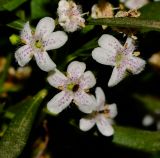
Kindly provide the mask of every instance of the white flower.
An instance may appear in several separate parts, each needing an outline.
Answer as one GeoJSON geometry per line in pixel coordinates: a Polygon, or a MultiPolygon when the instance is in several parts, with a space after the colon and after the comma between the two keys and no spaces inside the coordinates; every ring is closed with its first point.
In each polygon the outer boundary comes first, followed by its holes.
{"type": "Polygon", "coordinates": [[[83,131],[87,131],[89,130],[96,124],[100,132],[105,136],[109,136],[113,135],[114,131],[114,130],[111,125],[113,122],[113,120],[112,120],[117,114],[117,109],[116,104],[112,104],[108,105],[105,104],[105,95],[103,91],[100,87],[97,87],[95,92],[96,94],[96,102],[95,111],[94,111],[85,118],[80,119],[80,129],[83,131]]]}
{"type": "Polygon", "coordinates": [[[80,6],[75,4],[76,3],[71,0],[67,1],[68,0],[60,0],[58,4],[58,7],[57,12],[59,17],[58,20],[59,24],[63,27],[65,31],[69,32],[73,32],[80,28],[81,27],[85,27],[85,19],[81,17],[85,14],[82,14],[82,11],[80,6]]]}
{"type": "Polygon", "coordinates": [[[124,3],[127,8],[132,9],[138,9],[142,7],[148,3],[149,3],[149,0],[119,0],[123,3],[124,3]]]}
{"type": "Polygon", "coordinates": [[[46,51],[59,48],[64,45],[68,38],[65,32],[61,31],[59,31],[53,32],[53,31],[55,27],[55,23],[53,19],[49,17],[44,17],[46,18],[41,19],[38,24],[36,28],[35,32],[32,32],[28,21],[25,25],[21,33],[21,39],[24,44],[25,42],[25,45],[18,49],[15,53],[15,57],[18,62],[19,65],[22,66],[26,65],[32,58],[34,56],[38,66],[44,71],[48,71],[53,70],[56,66],[49,56],[46,51]]]}
{"type": "Polygon", "coordinates": [[[145,61],[134,55],[133,52],[135,48],[134,42],[132,38],[128,37],[126,42],[123,47],[118,40],[111,35],[105,34],[103,35],[102,35],[98,41],[98,43],[100,47],[95,48],[92,52],[92,55],[93,59],[100,63],[105,65],[109,65],[114,66],[114,68],[110,79],[108,83],[109,88],[110,87],[114,86],[124,79],[128,73],[129,72],[131,72],[133,74],[137,74],[141,72],[144,69],[145,65],[145,61]]]}
{"type": "Polygon", "coordinates": [[[74,103],[78,106],[79,110],[85,113],[91,113],[94,107],[95,101],[95,99],[93,95],[90,95],[86,93],[87,91],[95,85],[96,81],[96,80],[92,72],[90,71],[88,71],[84,72],[86,68],[86,67],[85,63],[76,61],[70,63],[67,69],[67,76],[64,75],[64,74],[57,70],[52,74],[48,77],[48,81],[52,86],[61,90],[63,90],[61,92],[56,95],[48,102],[47,107],[50,112],[57,114],[59,113],[68,106],[71,103],[72,99],[74,103]]]}

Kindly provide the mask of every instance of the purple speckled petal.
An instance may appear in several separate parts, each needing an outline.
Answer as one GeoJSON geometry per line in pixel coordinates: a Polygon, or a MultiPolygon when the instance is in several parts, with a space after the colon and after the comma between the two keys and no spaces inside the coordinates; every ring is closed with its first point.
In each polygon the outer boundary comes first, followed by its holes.
{"type": "Polygon", "coordinates": [[[47,52],[37,52],[34,54],[36,61],[37,65],[39,66],[41,70],[46,71],[46,72],[54,70],[56,66],[54,62],[52,61],[47,52]]]}
{"type": "Polygon", "coordinates": [[[32,38],[31,29],[28,21],[24,26],[23,30],[21,31],[20,35],[22,42],[26,42],[24,43],[29,44],[31,42],[32,38]]]}
{"type": "Polygon", "coordinates": [[[90,113],[95,109],[96,103],[95,97],[92,95],[90,95],[84,92],[85,91],[80,91],[79,89],[79,91],[75,93],[74,98],[74,103],[78,106],[79,110],[85,113],[90,113]]]}
{"type": "Polygon", "coordinates": [[[124,46],[123,54],[126,55],[130,54],[131,55],[135,49],[135,43],[133,39],[129,37],[128,37],[124,46]]]}
{"type": "Polygon", "coordinates": [[[113,50],[109,49],[105,49],[100,47],[95,48],[92,52],[92,58],[97,61],[97,62],[105,65],[109,65],[114,66],[115,64],[115,58],[116,54],[114,50],[112,49],[113,50]]]}
{"type": "Polygon", "coordinates": [[[83,89],[89,89],[93,87],[96,83],[96,80],[94,74],[90,71],[86,71],[82,77],[81,76],[80,83],[80,88],[83,89]]]}
{"type": "Polygon", "coordinates": [[[56,70],[56,71],[52,73],[52,74],[48,76],[47,81],[48,79],[49,84],[56,88],[59,88],[64,86],[67,80],[67,77],[62,73],[58,70],[56,70]]]}
{"type": "Polygon", "coordinates": [[[100,113],[97,119],[96,124],[100,132],[105,136],[109,136],[113,135],[114,131],[114,130],[110,123],[110,120],[106,118],[101,114],[100,113]]]}
{"type": "Polygon", "coordinates": [[[67,72],[70,78],[72,78],[74,80],[79,79],[83,74],[86,68],[86,64],[82,62],[74,61],[72,62],[68,65],[67,72]]]}
{"type": "Polygon", "coordinates": [[[108,83],[108,86],[111,87],[112,87],[116,85],[125,78],[127,74],[126,70],[126,66],[124,64],[122,65],[118,66],[120,67],[114,67],[113,72],[112,70],[112,74],[108,83]]]}
{"type": "Polygon", "coordinates": [[[45,38],[43,44],[44,42],[44,47],[46,50],[50,50],[59,48],[65,44],[68,39],[68,37],[66,33],[62,31],[57,31],[50,34],[50,35],[45,38]]]}
{"type": "Polygon", "coordinates": [[[64,91],[62,91],[56,95],[47,103],[47,107],[49,111],[55,114],[57,114],[61,112],[63,110],[71,103],[73,96],[68,93],[64,91]]]}
{"type": "Polygon", "coordinates": [[[88,117],[90,118],[84,118],[80,119],[79,125],[81,130],[83,131],[87,131],[91,129],[95,124],[95,120],[96,119],[92,118],[88,117]]]}
{"type": "Polygon", "coordinates": [[[105,34],[101,36],[98,41],[99,46],[100,46],[105,49],[108,50],[112,51],[114,54],[115,54],[121,51],[123,48],[119,41],[114,37],[113,36],[108,34],[105,34]]]}
{"type": "Polygon", "coordinates": [[[40,36],[45,37],[51,33],[51,31],[52,33],[55,27],[55,23],[54,19],[53,19],[49,17],[44,17],[46,18],[42,18],[37,25],[35,33],[35,36],[40,36]]]}
{"type": "Polygon", "coordinates": [[[31,47],[29,45],[25,45],[21,47],[15,52],[15,57],[18,62],[19,65],[22,66],[26,65],[32,58],[33,57],[33,53],[31,47]]]}
{"type": "Polygon", "coordinates": [[[131,73],[135,74],[139,74],[143,69],[144,71],[144,69],[146,62],[142,59],[138,57],[132,57],[128,60],[127,64],[127,68],[130,72],[131,70],[131,73]]]}

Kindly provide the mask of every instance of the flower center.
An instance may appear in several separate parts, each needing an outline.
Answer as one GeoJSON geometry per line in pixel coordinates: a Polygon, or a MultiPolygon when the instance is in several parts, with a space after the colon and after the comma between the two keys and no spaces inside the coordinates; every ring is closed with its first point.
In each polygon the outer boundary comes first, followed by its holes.
{"type": "Polygon", "coordinates": [[[71,83],[67,85],[67,90],[69,90],[75,92],[79,89],[79,85],[77,84],[71,83]]]}
{"type": "Polygon", "coordinates": [[[34,45],[35,45],[36,48],[42,48],[43,46],[42,42],[40,40],[36,40],[34,45]]]}
{"type": "Polygon", "coordinates": [[[115,58],[116,66],[119,67],[123,59],[123,54],[122,53],[118,53],[115,58]]]}

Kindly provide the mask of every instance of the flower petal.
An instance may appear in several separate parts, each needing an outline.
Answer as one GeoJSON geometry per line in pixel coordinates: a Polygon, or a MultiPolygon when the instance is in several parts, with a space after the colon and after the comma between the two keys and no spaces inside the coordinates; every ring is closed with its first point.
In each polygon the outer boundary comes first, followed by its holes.
{"type": "Polygon", "coordinates": [[[75,80],[80,78],[83,74],[86,68],[86,64],[82,62],[74,61],[72,62],[68,65],[67,72],[70,78],[72,78],[74,80],[75,78],[75,80]]]}
{"type": "Polygon", "coordinates": [[[83,131],[87,131],[91,129],[95,124],[95,120],[90,118],[91,119],[87,118],[84,118],[80,119],[79,125],[81,130],[83,131]]]}
{"type": "Polygon", "coordinates": [[[126,7],[130,9],[138,9],[145,5],[150,1],[146,0],[127,0],[125,4],[126,7]]]}
{"type": "Polygon", "coordinates": [[[86,71],[80,80],[80,88],[83,89],[89,89],[93,87],[96,83],[96,80],[94,74],[90,71],[86,71]]]}
{"type": "Polygon", "coordinates": [[[55,27],[55,23],[54,19],[53,19],[49,17],[44,17],[46,18],[42,18],[37,25],[35,33],[36,36],[41,36],[45,37],[51,33],[53,31],[55,27]]]}
{"type": "Polygon", "coordinates": [[[47,80],[49,83],[51,85],[56,88],[59,88],[64,86],[67,80],[67,77],[62,73],[58,70],[57,69],[50,75],[49,76],[47,79],[47,80]]]}
{"type": "Polygon", "coordinates": [[[55,69],[56,66],[54,62],[52,61],[47,52],[38,52],[34,54],[36,61],[37,65],[41,68],[40,69],[47,72],[55,69]]]}
{"type": "Polygon", "coordinates": [[[96,123],[97,126],[100,132],[105,136],[109,136],[113,135],[114,131],[114,130],[110,123],[109,119],[105,118],[103,115],[99,115],[97,120],[96,123]]]}
{"type": "Polygon", "coordinates": [[[29,42],[30,42],[32,38],[31,29],[28,21],[24,26],[23,30],[21,31],[20,35],[22,42],[26,42],[24,43],[29,44],[29,42]]]}
{"type": "Polygon", "coordinates": [[[92,52],[92,58],[97,61],[97,62],[105,65],[109,65],[114,66],[115,64],[115,51],[109,50],[111,49],[106,49],[99,47],[95,48],[92,52]]]}
{"type": "Polygon", "coordinates": [[[21,47],[15,52],[15,57],[18,62],[19,65],[22,66],[26,65],[32,58],[33,57],[33,53],[31,47],[29,45],[25,45],[21,47]]]}
{"type": "MultiPolygon", "coordinates": [[[[102,89],[103,88],[97,87],[95,91],[96,96],[97,106],[100,107],[104,108],[105,102],[105,95],[102,89]]],[[[103,110],[102,108],[101,110],[103,110]]]]}
{"type": "Polygon", "coordinates": [[[68,37],[66,33],[62,31],[58,31],[51,33],[49,36],[48,35],[44,41],[44,46],[46,50],[50,50],[59,48],[65,44],[68,39],[68,37]]]}
{"type": "Polygon", "coordinates": [[[135,43],[133,39],[129,37],[128,37],[124,46],[124,48],[123,52],[125,55],[130,54],[131,55],[135,49],[135,43]]]}
{"type": "Polygon", "coordinates": [[[131,73],[135,74],[139,74],[143,69],[144,71],[144,69],[146,62],[142,59],[138,57],[131,57],[128,62],[127,64],[127,68],[130,72],[131,70],[131,73]]]}
{"type": "Polygon", "coordinates": [[[59,113],[67,107],[71,102],[73,97],[69,94],[71,93],[67,93],[64,91],[62,91],[56,95],[47,103],[47,107],[49,111],[55,114],[58,114],[59,113]]]}
{"type": "Polygon", "coordinates": [[[117,107],[115,103],[111,104],[108,106],[108,107],[110,118],[112,118],[116,117],[116,116],[118,112],[117,111],[117,107]]]}
{"type": "Polygon", "coordinates": [[[118,52],[122,50],[123,47],[122,46],[118,40],[114,37],[113,36],[108,34],[105,34],[101,36],[98,41],[99,46],[100,46],[105,49],[108,50],[109,50],[115,55],[117,52],[118,50],[118,52]]]}
{"type": "Polygon", "coordinates": [[[88,94],[83,91],[77,91],[74,96],[74,103],[78,106],[79,110],[85,113],[90,113],[95,109],[95,105],[96,101],[94,96],[92,95],[90,95],[88,94]]]}
{"type": "Polygon", "coordinates": [[[108,86],[111,87],[115,86],[116,85],[121,81],[127,76],[126,68],[124,65],[117,68],[116,66],[113,70],[112,73],[112,74],[108,83],[108,86]]]}

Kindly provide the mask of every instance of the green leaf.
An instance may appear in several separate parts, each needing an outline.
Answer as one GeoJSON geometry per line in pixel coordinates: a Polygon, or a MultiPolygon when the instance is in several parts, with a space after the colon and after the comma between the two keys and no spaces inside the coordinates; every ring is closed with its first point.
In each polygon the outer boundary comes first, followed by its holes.
{"type": "Polygon", "coordinates": [[[127,127],[115,126],[115,132],[113,140],[113,144],[114,143],[123,147],[125,147],[142,151],[152,153],[159,152],[160,150],[160,132],[154,132],[148,131],[132,128],[127,127]]]}
{"type": "Polygon", "coordinates": [[[49,12],[47,10],[47,6],[46,5],[51,1],[47,0],[32,0],[31,3],[31,15],[32,19],[36,19],[41,18],[46,16],[50,16],[49,12]]]}
{"type": "Polygon", "coordinates": [[[141,95],[135,94],[133,97],[142,103],[145,108],[150,111],[154,113],[155,113],[155,112],[160,110],[160,99],[149,95],[141,95]]]}
{"type": "Polygon", "coordinates": [[[160,20],[160,2],[155,2],[157,3],[153,2],[150,2],[152,3],[149,3],[143,7],[139,10],[141,12],[141,16],[139,18],[143,19],[147,19],[150,20],[148,19],[155,20],[160,20]]]}
{"type": "Polygon", "coordinates": [[[11,11],[15,9],[21,5],[28,0],[1,0],[0,3],[0,11],[6,10],[11,11]]]}
{"type": "Polygon", "coordinates": [[[146,19],[134,18],[125,17],[123,18],[110,18],[94,19],[89,19],[88,22],[89,25],[104,25],[116,27],[130,28],[143,29],[147,29],[149,31],[160,31],[160,20],[150,20],[146,19]]]}
{"type": "Polygon", "coordinates": [[[23,104],[23,109],[18,113],[16,115],[11,122],[1,141],[0,142],[0,157],[3,158],[17,158],[21,153],[24,147],[25,146],[33,123],[38,109],[45,96],[47,95],[47,91],[45,90],[41,90],[38,94],[33,97],[29,102],[28,100],[24,106],[23,104]]]}
{"type": "Polygon", "coordinates": [[[13,28],[17,30],[22,30],[24,26],[25,22],[21,20],[17,20],[15,21],[14,21],[10,23],[7,24],[7,26],[13,28]]]}

